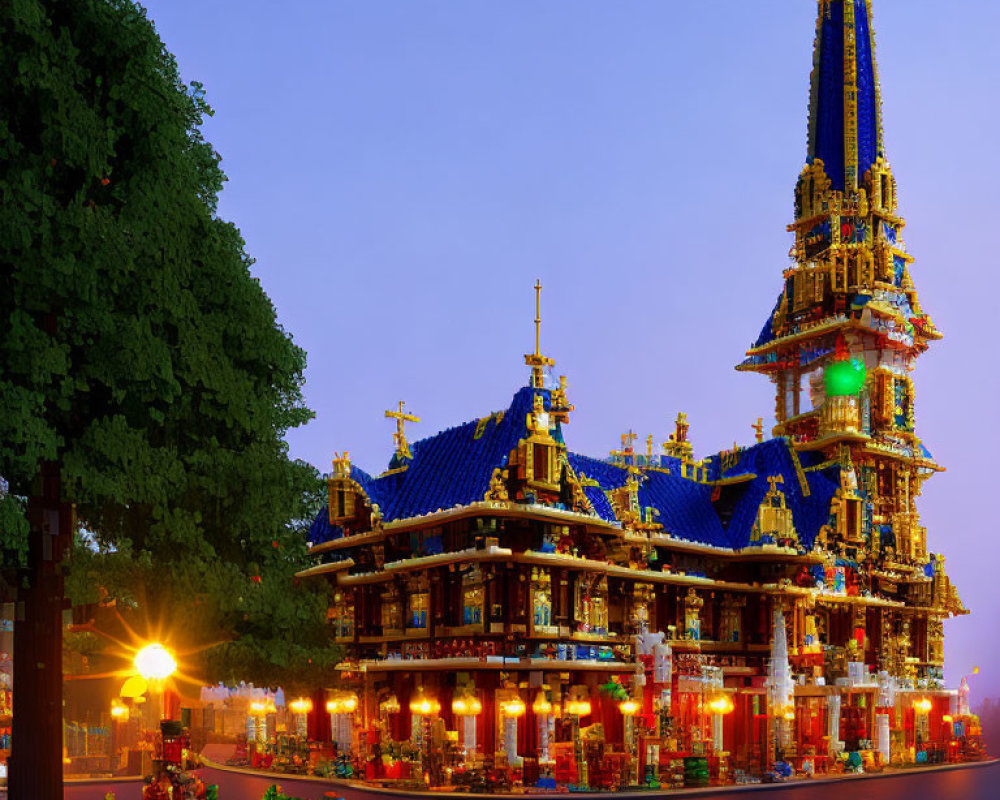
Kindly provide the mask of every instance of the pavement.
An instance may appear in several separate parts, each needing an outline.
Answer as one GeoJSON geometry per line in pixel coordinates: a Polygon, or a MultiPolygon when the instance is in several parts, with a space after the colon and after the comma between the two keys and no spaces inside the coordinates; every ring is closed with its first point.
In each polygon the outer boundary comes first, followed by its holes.
{"type": "MultiPolygon", "coordinates": [[[[731,800],[736,793],[751,792],[750,800],[842,800],[846,797],[854,800],[1000,800],[1000,761],[995,760],[953,768],[917,770],[885,776],[845,776],[830,780],[807,780],[775,785],[758,785],[694,791],[644,793],[630,792],[620,795],[626,797],[696,796],[699,800],[731,800]]],[[[305,800],[326,800],[330,797],[340,797],[344,800],[396,800],[419,795],[347,786],[321,779],[270,775],[213,766],[201,768],[200,772],[205,782],[219,784],[219,800],[259,800],[270,785],[278,784],[287,795],[305,800]]],[[[106,792],[113,792],[116,800],[141,800],[141,781],[137,779],[120,779],[111,781],[66,782],[65,800],[105,800],[106,792]]],[[[472,800],[486,799],[481,795],[467,795],[472,800]]],[[[542,798],[555,796],[536,795],[542,798]]]]}

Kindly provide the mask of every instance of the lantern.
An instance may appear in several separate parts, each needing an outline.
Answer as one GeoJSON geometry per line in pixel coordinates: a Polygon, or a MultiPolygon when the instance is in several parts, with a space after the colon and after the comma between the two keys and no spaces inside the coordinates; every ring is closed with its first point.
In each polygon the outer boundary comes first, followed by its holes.
{"type": "Polygon", "coordinates": [[[505,716],[514,719],[518,718],[524,715],[526,708],[525,704],[519,696],[515,696],[501,705],[501,713],[505,716]]]}
{"type": "Polygon", "coordinates": [[[630,717],[634,716],[638,713],[640,706],[638,702],[630,698],[623,701],[619,704],[619,709],[623,716],[630,717]]]}
{"type": "Polygon", "coordinates": [[[539,691],[533,703],[532,708],[534,714],[539,716],[552,714],[553,709],[552,704],[547,699],[544,691],[539,691]]]}
{"type": "MultiPolygon", "coordinates": [[[[734,706],[733,702],[728,695],[723,694],[716,697],[709,702],[709,708],[713,714],[721,715],[725,715],[730,713],[734,710],[734,706]]],[[[793,716],[794,719],[794,711],[793,716]]]]}
{"type": "Polygon", "coordinates": [[[572,716],[581,717],[590,716],[592,708],[590,701],[586,699],[573,699],[566,702],[566,713],[572,716]]]}

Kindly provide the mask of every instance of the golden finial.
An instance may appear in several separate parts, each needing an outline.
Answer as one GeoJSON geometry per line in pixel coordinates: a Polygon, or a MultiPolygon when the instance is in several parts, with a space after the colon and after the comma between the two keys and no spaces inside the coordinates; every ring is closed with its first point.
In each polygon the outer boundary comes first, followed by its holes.
{"type": "Polygon", "coordinates": [[[653,444],[654,438],[652,434],[648,434],[646,442],[647,452],[647,463],[651,463],[653,454],[653,444]]]}
{"type": "Polygon", "coordinates": [[[543,388],[544,382],[544,368],[555,365],[555,360],[544,356],[540,353],[540,297],[542,286],[539,279],[534,286],[536,296],[535,331],[535,346],[534,353],[525,355],[525,363],[532,368],[531,388],[543,388]]]}
{"type": "Polygon", "coordinates": [[[406,458],[413,458],[405,437],[405,422],[412,422],[416,423],[421,421],[419,417],[404,412],[405,401],[399,401],[397,411],[384,411],[385,418],[396,419],[397,431],[393,436],[394,443],[396,447],[396,453],[399,457],[406,458]]]}
{"type": "Polygon", "coordinates": [[[758,416],[756,423],[752,425],[752,429],[754,430],[755,434],[756,442],[759,443],[763,442],[764,438],[763,429],[763,418],[758,416]]]}
{"type": "Polygon", "coordinates": [[[639,437],[631,430],[626,433],[621,435],[622,450],[627,454],[631,454],[633,451],[633,443],[639,437]]]}
{"type": "Polygon", "coordinates": [[[333,478],[346,478],[350,477],[351,464],[350,459],[349,452],[345,450],[342,454],[334,452],[334,457],[332,462],[333,468],[333,478]]]}
{"type": "Polygon", "coordinates": [[[686,412],[679,412],[675,421],[675,432],[669,435],[668,442],[663,443],[664,450],[668,456],[679,458],[682,460],[691,460],[693,456],[693,446],[688,440],[688,433],[690,426],[687,420],[686,412]]]}

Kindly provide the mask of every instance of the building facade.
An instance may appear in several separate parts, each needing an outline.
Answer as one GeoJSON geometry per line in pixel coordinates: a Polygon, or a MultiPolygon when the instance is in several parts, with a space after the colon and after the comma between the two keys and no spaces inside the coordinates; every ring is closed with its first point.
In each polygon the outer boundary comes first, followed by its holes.
{"type": "Polygon", "coordinates": [[[374,477],[338,455],[330,481],[329,507],[312,526],[312,551],[318,563],[300,575],[333,583],[331,626],[347,653],[330,707],[340,747],[353,753],[365,777],[432,784],[519,781],[530,785],[605,788],[751,779],[774,769],[824,770],[843,762],[896,762],[935,758],[955,737],[956,695],[943,687],[943,621],[965,612],[939,554],[931,553],[915,505],[924,481],[939,468],[915,431],[912,371],[916,357],[940,335],[918,302],[897,205],[896,184],[884,152],[869,0],[819,0],[809,114],[808,158],[795,189],[794,245],[778,302],[739,369],[767,374],[776,387],[776,424],[769,438],[758,420],[753,443],[696,460],[686,417],[680,413],[666,442],[639,444],[630,432],[607,458],[584,457],[567,446],[566,427],[573,414],[564,378],[549,378],[554,362],[539,351],[537,312],[535,350],[525,357],[531,379],[503,409],[410,444],[404,425],[419,420],[400,407],[385,414],[397,421],[396,450],[385,472],[374,477]]]}

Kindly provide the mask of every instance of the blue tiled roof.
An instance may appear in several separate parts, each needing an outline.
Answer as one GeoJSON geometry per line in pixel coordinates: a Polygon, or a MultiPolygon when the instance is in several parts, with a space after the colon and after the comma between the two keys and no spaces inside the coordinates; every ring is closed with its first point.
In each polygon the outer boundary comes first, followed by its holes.
{"type": "Polygon", "coordinates": [[[671,474],[652,471],[647,473],[639,488],[639,503],[641,508],[652,507],[659,512],[657,521],[663,525],[665,533],[705,544],[723,547],[732,547],[731,543],[711,502],[713,487],[671,474]]]}
{"type": "Polygon", "coordinates": [[[391,494],[386,493],[380,505],[385,522],[407,518],[484,500],[495,468],[506,466],[509,454],[526,434],[526,423],[536,392],[543,394],[545,408],[550,407],[550,394],[547,390],[524,387],[516,393],[510,406],[498,423],[495,416],[489,420],[476,439],[479,420],[474,420],[411,444],[412,461],[406,471],[396,476],[397,488],[391,494]]]}
{"type": "Polygon", "coordinates": [[[579,478],[582,475],[596,481],[605,489],[621,488],[626,484],[628,477],[628,470],[623,467],[598,459],[571,452],[567,454],[570,465],[579,478]]]}
{"type": "Polygon", "coordinates": [[[772,341],[775,337],[773,329],[774,318],[777,313],[785,292],[780,293],[770,314],[758,337],[753,346],[755,348],[760,347],[772,341]]]}
{"type": "Polygon", "coordinates": [[[822,17],[818,28],[814,69],[812,79],[809,161],[820,158],[835,190],[843,191],[846,185],[844,77],[845,40],[844,3],[853,3],[854,10],[855,70],[857,78],[857,160],[859,181],[881,153],[880,112],[878,105],[873,42],[868,20],[868,0],[832,0],[821,7],[822,17]]]}
{"type": "MultiPolygon", "coordinates": [[[[791,509],[794,523],[801,544],[810,548],[821,527],[829,522],[831,501],[839,486],[839,467],[835,466],[804,472],[809,491],[807,496],[803,491],[795,465],[795,456],[786,438],[775,438],[742,450],[737,460],[728,470],[719,471],[720,477],[731,477],[753,473],[756,477],[744,484],[742,493],[734,504],[727,531],[733,547],[747,547],[760,504],[770,487],[768,477],[781,475],[783,482],[779,487],[785,496],[787,507],[791,509]]],[[[821,463],[822,455],[806,452],[798,455],[803,470],[821,463]]],[[[712,462],[721,457],[713,455],[712,462]]]]}
{"type": "Polygon", "coordinates": [[[338,526],[331,525],[329,517],[329,508],[323,508],[318,514],[310,527],[308,535],[308,540],[314,545],[320,544],[343,536],[343,530],[338,526]]]}
{"type": "MultiPolygon", "coordinates": [[[[829,521],[830,503],[839,485],[839,467],[826,467],[803,472],[809,491],[802,492],[795,456],[786,439],[773,439],[742,450],[723,471],[721,454],[705,460],[709,479],[748,476],[746,482],[727,485],[721,492],[711,485],[680,476],[676,471],[643,470],[639,475],[638,503],[642,509],[653,508],[665,531],[673,536],[711,545],[739,549],[747,546],[758,508],[769,487],[768,476],[782,475],[782,487],[802,544],[810,547],[820,528],[829,521]]],[[[404,471],[375,478],[354,466],[350,476],[379,507],[386,523],[483,501],[495,470],[506,466],[511,452],[527,434],[527,421],[536,392],[541,394],[545,408],[550,408],[550,394],[547,390],[526,388],[517,391],[507,412],[457,426],[411,444],[412,460],[404,471]]],[[[626,486],[629,472],[626,467],[574,453],[566,454],[575,474],[599,485],[582,487],[597,516],[609,522],[617,521],[606,492],[626,486]]],[[[310,528],[310,539],[316,544],[344,535],[340,528],[331,526],[325,509],[310,528]]],[[[799,463],[804,470],[820,465],[821,455],[804,452],[799,463]]],[[[563,435],[558,425],[554,435],[563,435]]]]}
{"type": "Polygon", "coordinates": [[[626,469],[601,460],[573,453],[568,453],[567,457],[571,467],[578,477],[584,476],[599,483],[600,487],[586,486],[582,489],[598,516],[606,521],[613,522],[617,519],[604,491],[623,487],[627,480],[628,473],[626,469]]]}

